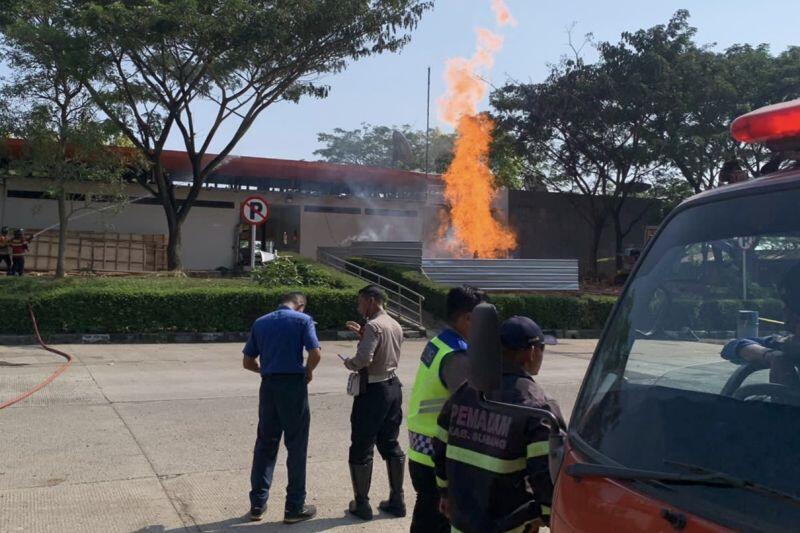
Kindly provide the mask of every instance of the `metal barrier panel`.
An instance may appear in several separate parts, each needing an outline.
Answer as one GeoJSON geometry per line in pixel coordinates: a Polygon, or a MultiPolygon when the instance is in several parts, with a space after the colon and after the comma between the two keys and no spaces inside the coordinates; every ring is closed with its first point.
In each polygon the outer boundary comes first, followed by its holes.
{"type": "Polygon", "coordinates": [[[320,251],[345,259],[351,257],[362,257],[389,264],[419,269],[422,261],[422,243],[418,241],[387,241],[383,242],[367,241],[354,241],[349,246],[335,247],[320,247],[320,251]]]}
{"type": "Polygon", "coordinates": [[[449,286],[468,284],[486,290],[554,290],[575,291],[579,290],[578,259],[517,259],[432,259],[424,258],[422,262],[422,271],[430,280],[449,286]]]}

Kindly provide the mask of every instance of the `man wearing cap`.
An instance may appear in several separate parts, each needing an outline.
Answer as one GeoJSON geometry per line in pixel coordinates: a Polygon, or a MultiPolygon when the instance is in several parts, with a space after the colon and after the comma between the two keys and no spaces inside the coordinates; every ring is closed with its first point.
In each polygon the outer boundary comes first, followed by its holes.
{"type": "MultiPolygon", "coordinates": [[[[480,393],[466,382],[446,402],[438,419],[439,431],[433,443],[437,484],[441,490],[440,509],[450,520],[453,530],[465,533],[491,531],[527,531],[548,523],[553,488],[548,469],[549,427],[536,416],[511,415],[488,408],[481,402],[480,393]]],[[[555,344],[555,339],[545,336],[539,326],[530,318],[515,316],[502,323],[500,330],[503,354],[502,389],[489,395],[489,399],[550,410],[565,425],[557,404],[546,396],[543,389],[533,380],[542,366],[545,344],[555,344]]]]}

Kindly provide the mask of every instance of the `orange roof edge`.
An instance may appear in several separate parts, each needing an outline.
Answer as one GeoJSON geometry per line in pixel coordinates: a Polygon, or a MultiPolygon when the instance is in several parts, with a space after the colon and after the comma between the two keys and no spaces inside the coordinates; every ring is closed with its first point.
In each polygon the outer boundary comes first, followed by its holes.
{"type": "MultiPolygon", "coordinates": [[[[212,173],[212,181],[214,176],[296,180],[344,183],[354,182],[399,185],[421,185],[441,180],[439,175],[397,169],[322,162],[316,162],[247,156],[229,155],[212,173]]],[[[166,169],[175,174],[187,174],[191,172],[191,165],[187,152],[172,150],[163,150],[161,160],[166,169]]],[[[21,139],[6,139],[5,143],[12,157],[20,157],[25,141],[21,139]]],[[[203,159],[204,163],[210,162],[218,154],[207,154],[203,159]]]]}

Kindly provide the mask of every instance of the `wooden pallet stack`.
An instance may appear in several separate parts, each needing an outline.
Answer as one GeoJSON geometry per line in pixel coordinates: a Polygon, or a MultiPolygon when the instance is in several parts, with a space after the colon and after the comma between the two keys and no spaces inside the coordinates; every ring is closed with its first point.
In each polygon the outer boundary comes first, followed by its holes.
{"type": "MultiPolygon", "coordinates": [[[[153,272],[167,270],[166,251],[166,236],[158,234],[154,235],[80,231],[68,231],[65,255],[65,270],[70,271],[121,272],[153,272]]],[[[29,253],[26,259],[26,269],[34,271],[54,271],[56,267],[59,237],[57,229],[45,231],[31,241],[29,253]]],[[[37,230],[29,230],[28,235],[36,234],[37,230]]]]}

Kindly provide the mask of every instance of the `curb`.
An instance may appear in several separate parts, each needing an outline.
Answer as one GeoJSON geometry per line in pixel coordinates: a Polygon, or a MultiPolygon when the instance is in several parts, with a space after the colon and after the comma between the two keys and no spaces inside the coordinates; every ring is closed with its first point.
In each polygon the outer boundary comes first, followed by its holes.
{"type": "MultiPolygon", "coordinates": [[[[157,344],[180,343],[245,343],[250,332],[163,332],[161,333],[126,333],[104,334],[54,334],[42,336],[48,344],[157,344]]],[[[35,335],[0,335],[0,346],[38,345],[35,335]]],[[[316,333],[320,341],[348,340],[357,340],[356,335],[348,331],[325,330],[316,333]]],[[[405,339],[424,338],[424,334],[416,331],[405,331],[405,339]]]]}

